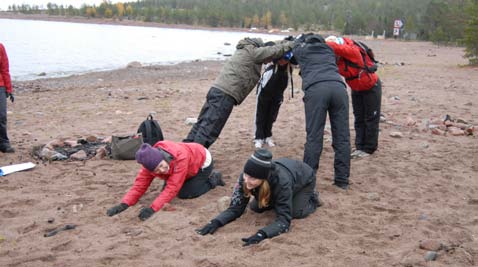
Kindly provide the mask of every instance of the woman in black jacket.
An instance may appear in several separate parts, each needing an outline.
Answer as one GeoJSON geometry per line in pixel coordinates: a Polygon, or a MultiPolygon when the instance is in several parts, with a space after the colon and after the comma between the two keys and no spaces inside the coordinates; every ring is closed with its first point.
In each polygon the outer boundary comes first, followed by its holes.
{"type": "Polygon", "coordinates": [[[251,196],[254,196],[254,200],[250,203],[250,207],[253,211],[261,213],[266,210],[274,209],[276,213],[276,219],[269,225],[261,229],[255,234],[247,238],[243,238],[244,246],[258,243],[267,238],[271,238],[289,230],[290,223],[292,218],[297,219],[304,218],[315,211],[319,204],[318,194],[315,189],[316,185],[316,180],[314,172],[308,165],[300,161],[284,158],[272,160],[272,153],[265,149],[258,149],[245,164],[243,173],[239,177],[238,183],[235,185],[229,208],[224,211],[202,228],[196,230],[200,235],[212,234],[219,228],[241,216],[246,208],[251,196]]]}
{"type": "Polygon", "coordinates": [[[319,168],[320,157],[323,149],[323,138],[327,115],[328,114],[331,126],[332,138],[332,145],[334,152],[334,185],[344,189],[348,189],[350,172],[350,150],[349,115],[349,101],[345,82],[339,73],[334,52],[325,42],[322,36],[315,34],[307,34],[297,38],[293,51],[293,59],[299,64],[302,81],[302,88],[304,92],[303,100],[304,104],[306,128],[307,135],[304,147],[304,156],[303,161],[317,171],[319,168]]]}

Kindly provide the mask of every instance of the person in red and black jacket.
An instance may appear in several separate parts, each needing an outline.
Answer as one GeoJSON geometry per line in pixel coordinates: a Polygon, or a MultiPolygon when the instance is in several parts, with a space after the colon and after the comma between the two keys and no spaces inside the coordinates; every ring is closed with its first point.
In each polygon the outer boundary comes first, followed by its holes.
{"type": "Polygon", "coordinates": [[[16,151],[11,147],[9,139],[7,133],[7,100],[9,97],[12,102],[14,102],[14,97],[12,93],[13,92],[9,70],[9,62],[7,54],[5,49],[2,43],[0,43],[0,151],[4,153],[12,153],[16,151]]]}
{"type": "Polygon", "coordinates": [[[347,84],[351,89],[353,111],[355,119],[354,124],[356,135],[355,143],[356,149],[351,155],[354,158],[368,156],[376,151],[378,144],[379,127],[380,117],[382,88],[381,87],[381,82],[377,74],[347,64],[347,61],[362,68],[365,64],[359,48],[351,39],[342,37],[330,36],[326,38],[326,42],[334,51],[336,55],[339,72],[346,80],[347,84]]]}
{"type": "Polygon", "coordinates": [[[177,196],[184,199],[196,198],[214,188],[218,185],[224,186],[221,173],[213,170],[213,162],[212,157],[209,151],[201,145],[196,143],[178,143],[170,141],[159,141],[153,147],[146,143],[142,145],[136,154],[136,159],[142,166],[131,189],[126,194],[123,198],[120,204],[113,207],[107,210],[107,216],[113,216],[125,210],[130,206],[135,205],[147,190],[154,178],[165,180],[165,185],[162,191],[149,207],[140,209],[139,217],[142,221],[146,220],[177,196]]]}

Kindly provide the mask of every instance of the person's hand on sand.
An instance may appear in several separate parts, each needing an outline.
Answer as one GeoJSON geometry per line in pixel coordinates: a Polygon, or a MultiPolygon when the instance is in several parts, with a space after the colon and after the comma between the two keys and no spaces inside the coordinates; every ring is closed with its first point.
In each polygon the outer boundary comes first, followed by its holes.
{"type": "Polygon", "coordinates": [[[195,230],[198,234],[204,235],[209,234],[213,234],[216,230],[222,226],[220,222],[218,220],[214,219],[213,220],[203,227],[195,230]]]}
{"type": "Polygon", "coordinates": [[[266,234],[262,231],[260,229],[257,233],[248,238],[242,238],[242,241],[246,243],[243,244],[243,246],[248,246],[253,244],[257,244],[266,238],[266,234]]]}
{"type": "Polygon", "coordinates": [[[155,212],[151,207],[147,208],[142,208],[140,212],[138,217],[139,217],[141,221],[144,221],[152,216],[155,212]]]}
{"type": "Polygon", "coordinates": [[[126,210],[129,206],[127,204],[123,203],[120,204],[115,206],[107,210],[107,215],[110,216],[110,217],[122,212],[122,211],[126,210]]]}

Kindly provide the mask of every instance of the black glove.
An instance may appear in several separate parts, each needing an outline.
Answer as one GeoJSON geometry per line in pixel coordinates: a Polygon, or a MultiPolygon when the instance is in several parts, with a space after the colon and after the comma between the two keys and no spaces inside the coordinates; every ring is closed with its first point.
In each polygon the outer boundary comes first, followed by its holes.
{"type": "Polygon", "coordinates": [[[304,34],[300,34],[298,35],[294,38],[294,40],[295,44],[299,44],[305,42],[305,39],[306,35],[304,34]]]}
{"type": "Polygon", "coordinates": [[[266,239],[266,234],[261,230],[259,230],[256,234],[248,238],[242,238],[242,241],[246,243],[243,244],[243,246],[248,246],[253,244],[257,244],[263,240],[266,239]]]}
{"type": "Polygon", "coordinates": [[[213,234],[216,230],[222,226],[222,225],[218,220],[214,219],[213,220],[203,227],[195,230],[198,234],[204,235],[209,234],[213,234]]]}
{"type": "Polygon", "coordinates": [[[115,206],[107,210],[107,215],[109,216],[113,216],[125,210],[129,207],[127,204],[123,203],[120,204],[115,206]]]}
{"type": "Polygon", "coordinates": [[[7,95],[7,100],[9,97],[12,103],[14,102],[14,95],[11,93],[6,93],[7,95]]]}
{"type": "Polygon", "coordinates": [[[289,41],[293,41],[296,39],[292,36],[290,35],[286,37],[283,39],[289,41]]]}
{"type": "Polygon", "coordinates": [[[144,221],[153,215],[155,212],[152,208],[148,207],[150,208],[142,208],[140,212],[138,217],[139,217],[141,221],[144,221]]]}

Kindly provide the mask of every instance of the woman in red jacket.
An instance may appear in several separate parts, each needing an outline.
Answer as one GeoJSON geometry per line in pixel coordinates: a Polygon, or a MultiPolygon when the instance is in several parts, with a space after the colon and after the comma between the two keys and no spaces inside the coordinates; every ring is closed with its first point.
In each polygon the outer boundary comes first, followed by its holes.
{"type": "Polygon", "coordinates": [[[12,89],[11,80],[9,72],[9,63],[7,55],[4,47],[2,43],[0,43],[0,151],[4,153],[12,153],[16,151],[11,147],[7,133],[7,100],[9,97],[12,102],[14,102],[14,98],[12,93],[12,89]]]}
{"type": "Polygon", "coordinates": [[[224,185],[219,172],[213,170],[213,161],[210,152],[200,144],[194,143],[178,143],[170,141],[159,141],[152,147],[148,144],[143,144],[136,154],[136,159],[142,166],[131,189],[123,198],[120,204],[113,207],[107,210],[107,216],[113,216],[125,210],[130,206],[135,205],[147,190],[154,178],[165,180],[165,184],[162,191],[149,207],[141,209],[139,217],[142,221],[146,220],[177,196],[184,199],[193,198],[197,197],[205,193],[219,185],[224,185]]]}
{"type": "Polygon", "coordinates": [[[353,111],[355,119],[354,124],[356,135],[355,143],[356,149],[351,155],[354,158],[360,158],[368,156],[376,151],[378,144],[379,127],[380,117],[382,88],[380,79],[375,72],[370,72],[364,69],[364,59],[361,54],[359,46],[355,45],[353,40],[342,37],[330,36],[325,39],[327,44],[333,49],[337,57],[337,65],[340,73],[345,79],[348,85],[351,89],[353,111]]]}

